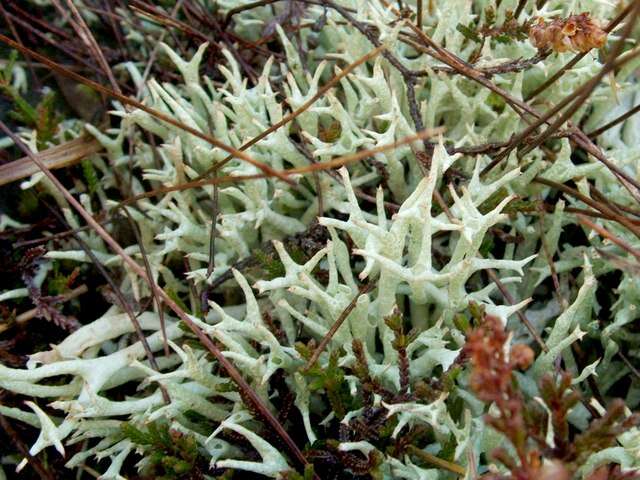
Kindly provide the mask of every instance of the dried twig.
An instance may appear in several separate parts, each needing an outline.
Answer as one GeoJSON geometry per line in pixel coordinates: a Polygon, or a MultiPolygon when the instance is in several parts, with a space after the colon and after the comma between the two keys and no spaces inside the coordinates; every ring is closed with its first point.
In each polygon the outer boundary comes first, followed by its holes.
{"type": "Polygon", "coordinates": [[[568,308],[568,303],[561,293],[560,285],[554,261],[549,248],[547,242],[543,226],[546,214],[544,209],[541,204],[539,209],[540,213],[540,221],[537,222],[538,232],[540,238],[542,249],[549,267],[554,288],[554,294],[557,298],[559,305],[564,309],[568,308]]]}
{"type": "MultiPolygon", "coordinates": [[[[145,271],[150,282],[155,282],[153,279],[153,275],[139,227],[126,207],[122,207],[120,210],[124,213],[131,227],[139,247],[145,271]]],[[[163,341],[164,352],[166,356],[170,356],[170,351],[168,343],[163,305],[156,292],[157,288],[151,288],[151,294],[156,305],[163,341]]]]}
{"type": "Polygon", "coordinates": [[[640,111],[640,105],[637,106],[622,114],[606,124],[592,131],[587,134],[589,138],[593,139],[622,122],[623,122],[640,111]]]}
{"type": "MultiPolygon", "coordinates": [[[[136,95],[136,99],[140,101],[144,87],[144,86],[149,75],[154,62],[155,62],[160,46],[164,39],[167,33],[167,30],[163,30],[160,36],[154,46],[153,49],[149,55],[146,65],[141,78],[140,84],[138,87],[136,95]]],[[[173,17],[177,15],[184,1],[185,0],[178,0],[171,11],[170,15],[173,17]]]]}
{"type": "Polygon", "coordinates": [[[640,238],[640,228],[626,217],[603,203],[597,202],[583,194],[577,190],[554,181],[540,177],[536,177],[533,181],[556,189],[576,198],[584,203],[606,215],[607,219],[616,221],[631,231],[636,237],[640,238]]]}
{"type": "Polygon", "coordinates": [[[522,12],[528,0],[519,0],[518,4],[514,13],[514,18],[518,18],[522,12]]]}
{"type": "MultiPolygon", "coordinates": [[[[522,322],[543,351],[547,352],[548,348],[539,334],[523,313],[519,309],[516,314],[521,322],[522,322]]],[[[488,269],[487,272],[491,280],[494,282],[505,299],[510,305],[515,305],[515,301],[509,292],[499,278],[494,269],[488,269]]]]}
{"type": "Polygon", "coordinates": [[[585,226],[595,231],[603,237],[609,240],[624,250],[632,255],[637,259],[640,260],[640,250],[633,247],[630,244],[614,234],[610,232],[601,226],[596,224],[588,219],[582,215],[577,215],[579,222],[585,226]]]}
{"type": "Polygon", "coordinates": [[[629,369],[634,376],[638,379],[640,379],[640,372],[622,352],[618,351],[617,353],[625,364],[629,369]]]}
{"type": "MultiPolygon", "coordinates": [[[[549,56],[550,50],[539,52],[539,53],[530,58],[520,58],[512,60],[496,65],[485,67],[480,67],[473,63],[473,65],[476,70],[488,77],[498,74],[515,73],[528,69],[541,62],[549,56]]],[[[429,68],[434,72],[442,72],[452,74],[460,74],[460,72],[452,67],[437,65],[429,68]]],[[[426,76],[430,75],[430,70],[415,71],[415,76],[426,76]]],[[[399,37],[407,44],[411,44],[412,38],[399,37]]]]}
{"type": "MultiPolygon", "coordinates": [[[[113,89],[118,93],[122,93],[110,67],[100,47],[84,19],[80,14],[74,2],[70,0],[66,0],[67,6],[74,18],[70,23],[72,27],[91,53],[94,55],[98,64],[109,81],[113,89]]],[[[65,10],[61,5],[59,0],[52,0],[52,2],[61,15],[65,15],[65,10]]]]}

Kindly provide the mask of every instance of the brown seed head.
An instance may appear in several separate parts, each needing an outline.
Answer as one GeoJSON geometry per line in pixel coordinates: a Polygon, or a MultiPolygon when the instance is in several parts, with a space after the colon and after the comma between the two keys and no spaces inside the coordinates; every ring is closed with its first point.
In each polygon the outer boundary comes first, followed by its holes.
{"type": "Polygon", "coordinates": [[[511,364],[515,367],[521,370],[526,370],[531,365],[533,361],[535,356],[533,350],[528,346],[524,344],[516,344],[511,347],[510,356],[511,364]]]}
{"type": "Polygon", "coordinates": [[[549,48],[556,52],[564,52],[568,51],[579,52],[587,52],[594,48],[599,49],[605,45],[607,38],[607,34],[599,25],[596,21],[591,18],[589,13],[582,13],[578,15],[573,15],[565,19],[555,19],[549,22],[545,22],[542,18],[538,18],[537,23],[531,26],[529,33],[529,38],[531,42],[536,48],[541,49],[549,48]]]}

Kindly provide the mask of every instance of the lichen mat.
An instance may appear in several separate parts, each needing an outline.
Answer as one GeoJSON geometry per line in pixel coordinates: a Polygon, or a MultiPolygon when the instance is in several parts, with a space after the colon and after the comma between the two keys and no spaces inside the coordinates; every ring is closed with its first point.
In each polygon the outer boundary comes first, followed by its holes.
{"type": "MultiPolygon", "coordinates": [[[[46,175],[21,166],[21,182],[7,186],[24,200],[17,208],[0,206],[0,241],[12,237],[17,282],[1,284],[2,341],[22,337],[37,321],[54,328],[61,341],[31,351],[25,363],[9,348],[0,367],[0,417],[5,434],[21,441],[2,455],[0,473],[60,477],[196,479],[217,478],[484,480],[640,479],[639,380],[640,228],[638,80],[637,2],[441,0],[387,3],[383,0],[241,2],[200,0],[119,4],[104,23],[91,0],[76,1],[67,23],[53,14],[65,7],[59,0],[27,3],[77,63],[54,56],[21,30],[2,27],[2,38],[25,57],[8,56],[0,73],[0,90],[17,112],[11,121],[1,116],[3,158],[47,158],[52,148],[61,167],[54,172],[78,206],[46,175]],[[29,68],[55,70],[58,84],[75,92],[65,113],[45,95],[36,107],[29,104],[36,79],[29,68]],[[72,141],[92,146],[66,163],[61,145],[72,141]],[[83,63],[67,40],[77,34],[93,57],[83,63]],[[50,223],[36,222],[25,198],[52,215],[50,223]],[[90,214],[122,251],[84,221],[90,214]],[[72,106],[74,100],[98,105],[88,116],[72,106]],[[205,333],[213,343],[208,348],[193,331],[205,333]],[[109,40],[104,28],[112,28],[123,37],[109,40]]],[[[3,15],[22,30],[24,9],[8,5],[3,15]]]]}

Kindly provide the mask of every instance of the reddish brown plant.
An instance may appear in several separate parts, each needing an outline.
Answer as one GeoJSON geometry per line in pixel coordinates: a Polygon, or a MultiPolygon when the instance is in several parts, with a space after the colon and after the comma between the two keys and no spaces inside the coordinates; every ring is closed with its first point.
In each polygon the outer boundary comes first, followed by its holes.
{"type": "Polygon", "coordinates": [[[607,38],[607,34],[596,21],[591,18],[589,13],[582,13],[578,15],[572,15],[565,19],[558,18],[546,23],[541,17],[529,30],[529,39],[534,46],[539,49],[550,49],[558,53],[569,51],[580,53],[587,52],[594,48],[599,49],[605,45],[607,38]]]}
{"type": "Polygon", "coordinates": [[[508,438],[514,446],[519,462],[518,466],[503,448],[493,452],[495,457],[511,469],[513,478],[522,479],[534,478],[541,467],[540,454],[536,449],[527,449],[527,427],[525,417],[525,400],[516,385],[512,374],[514,370],[529,367],[535,354],[527,345],[514,345],[509,353],[507,349],[508,335],[499,318],[487,315],[481,325],[468,334],[465,352],[472,366],[470,385],[477,397],[485,402],[495,404],[499,412],[497,416],[486,415],[485,421],[508,438]]]}

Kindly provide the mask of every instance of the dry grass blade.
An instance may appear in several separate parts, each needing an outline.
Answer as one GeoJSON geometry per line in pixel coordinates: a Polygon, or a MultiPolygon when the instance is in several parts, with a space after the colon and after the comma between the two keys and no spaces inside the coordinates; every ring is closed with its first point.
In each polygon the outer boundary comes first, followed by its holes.
{"type": "Polygon", "coordinates": [[[262,171],[268,176],[276,176],[289,183],[290,181],[279,174],[269,166],[256,160],[247,154],[232,147],[177,120],[157,110],[147,106],[140,102],[117,92],[70,70],[51,60],[47,57],[19,44],[8,37],[4,35],[0,34],[0,41],[28,56],[33,57],[56,72],[66,77],[88,86],[95,90],[118,100],[124,104],[137,108],[164,122],[181,129],[240,159],[245,161],[253,165],[262,171]]]}
{"type": "MultiPolygon", "coordinates": [[[[17,41],[22,44],[22,40],[15,27],[14,23],[11,18],[6,11],[3,5],[0,2],[0,14],[9,28],[10,32],[17,41]]],[[[40,80],[36,74],[34,69],[33,62],[29,59],[27,59],[27,64],[35,85],[38,90],[41,88],[40,80]]]]}
{"type": "MultiPolygon", "coordinates": [[[[140,84],[138,87],[136,95],[136,99],[140,100],[142,96],[144,86],[151,71],[152,66],[156,59],[160,46],[160,45],[164,40],[168,30],[163,30],[158,40],[155,44],[151,53],[149,57],[142,76],[140,84]]],[[[178,0],[174,6],[170,13],[171,17],[175,17],[178,13],[182,6],[184,0],[178,0]]]]}
{"type": "MultiPolygon", "coordinates": [[[[44,150],[35,154],[49,169],[53,170],[70,166],[78,163],[83,159],[102,150],[102,146],[93,137],[83,136],[78,138],[44,150]]],[[[38,168],[29,157],[26,156],[17,160],[1,165],[0,166],[0,186],[28,177],[38,172],[38,168]]]]}
{"type": "MultiPolygon", "coordinates": [[[[119,244],[87,211],[60,182],[46,166],[23,145],[26,154],[31,154],[32,159],[60,193],[78,213],[94,230],[137,276],[146,281],[150,288],[154,289],[159,297],[192,331],[207,350],[211,353],[242,392],[244,400],[252,404],[248,407],[253,411],[256,411],[269,426],[274,429],[288,448],[293,458],[302,465],[307,465],[308,462],[300,450],[281,424],[232,363],[226,358],[215,344],[191,319],[174,300],[151,279],[147,277],[145,269],[132,259],[119,244]]],[[[8,135],[12,137],[17,145],[22,145],[21,141],[0,121],[0,128],[8,135]]]]}
{"type": "Polygon", "coordinates": [[[459,476],[464,476],[466,473],[466,469],[460,465],[448,461],[440,458],[416,447],[414,445],[410,445],[408,448],[409,453],[419,458],[423,461],[427,463],[449,471],[459,476]]]}
{"type": "MultiPolygon", "coordinates": [[[[70,23],[76,32],[88,49],[95,57],[98,63],[110,82],[113,89],[118,93],[122,93],[110,67],[98,43],[84,19],[80,14],[75,4],[72,0],[66,0],[66,5],[71,12],[74,18],[70,23]]],[[[64,12],[64,10],[60,4],[59,0],[53,0],[54,4],[59,11],[64,12]]]]}

